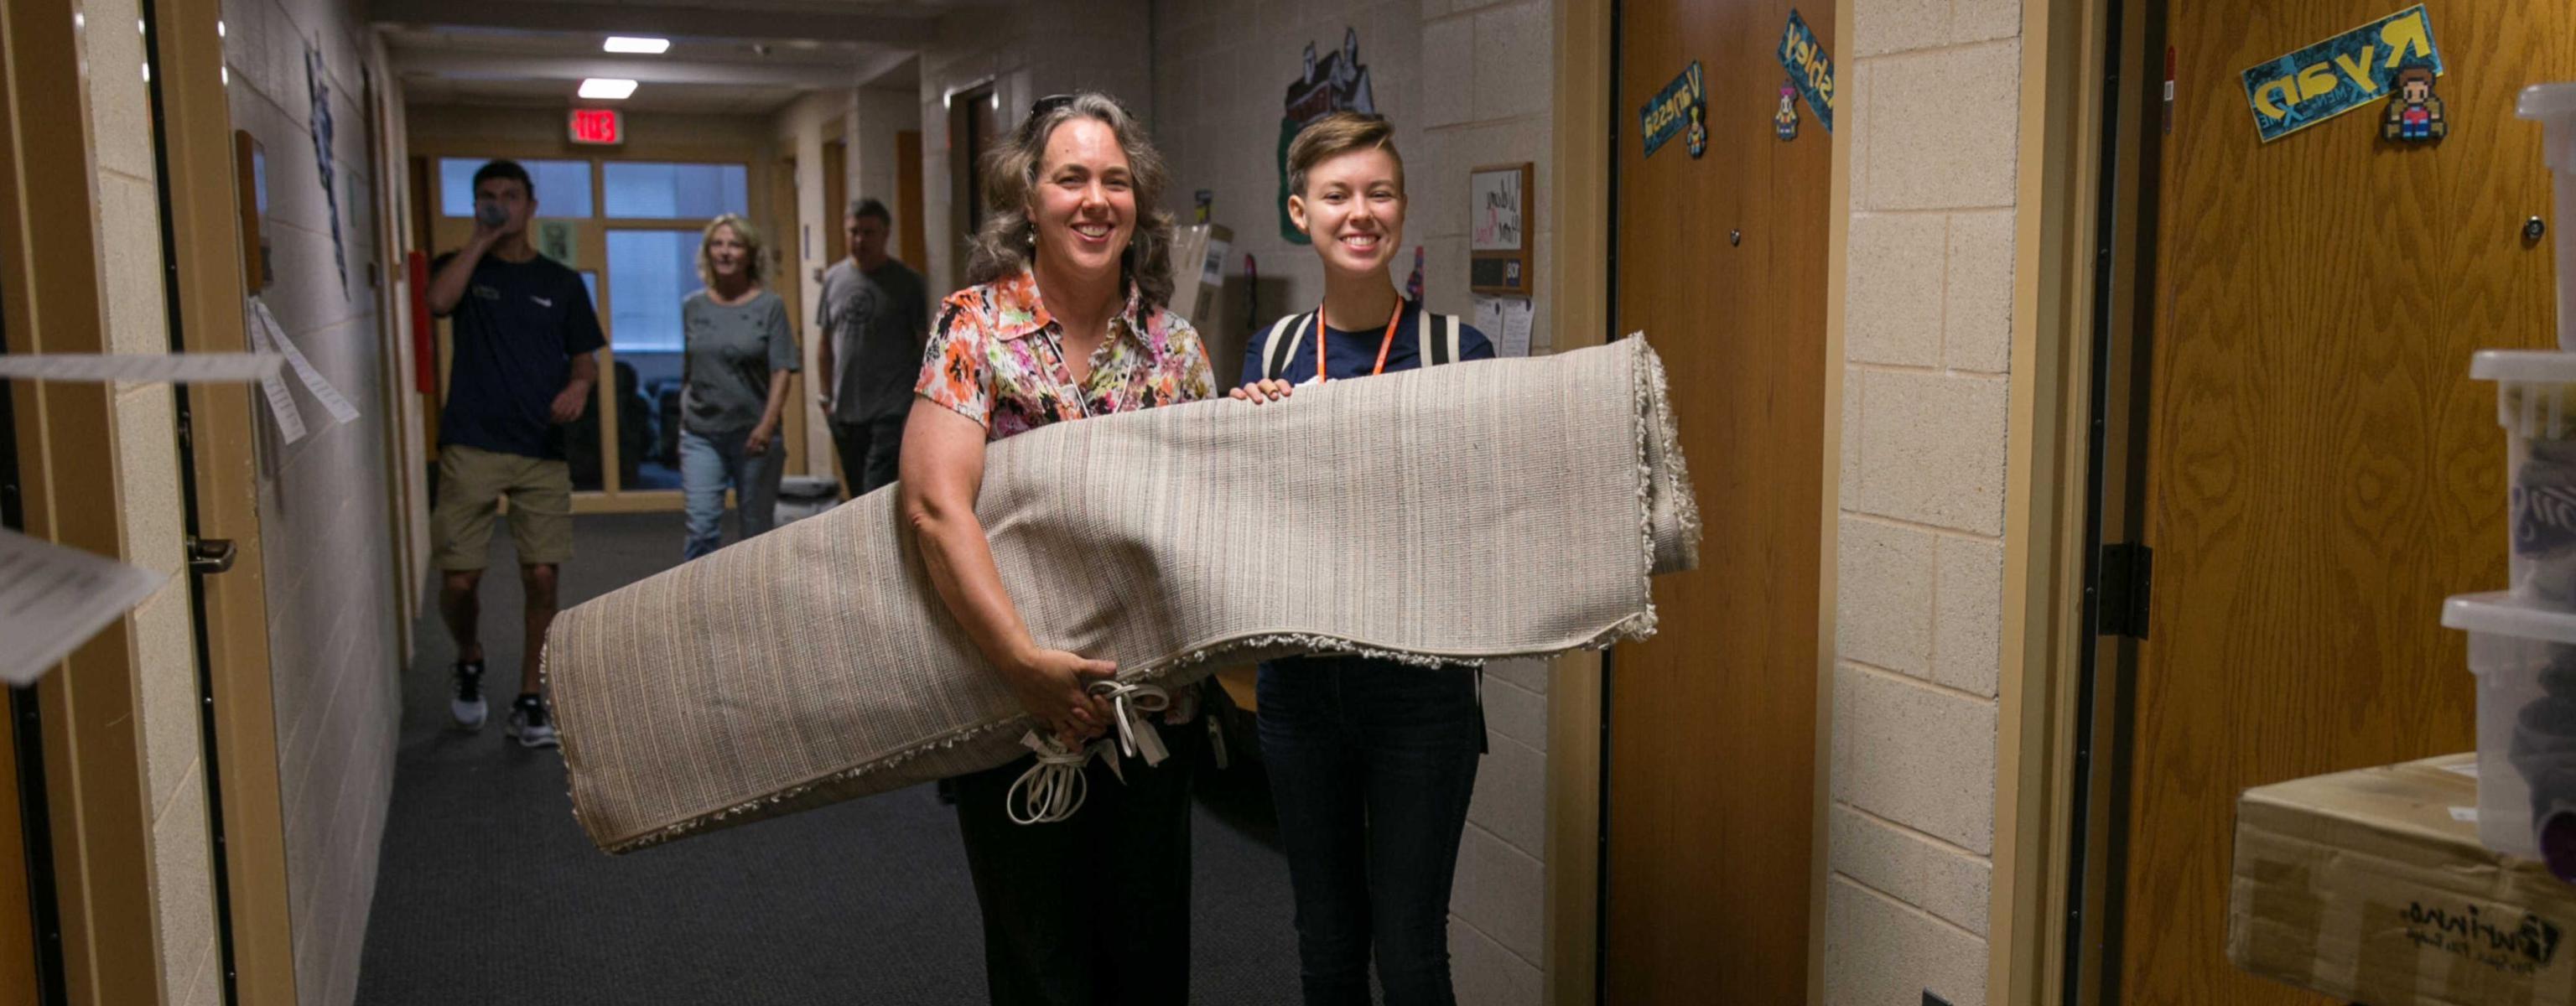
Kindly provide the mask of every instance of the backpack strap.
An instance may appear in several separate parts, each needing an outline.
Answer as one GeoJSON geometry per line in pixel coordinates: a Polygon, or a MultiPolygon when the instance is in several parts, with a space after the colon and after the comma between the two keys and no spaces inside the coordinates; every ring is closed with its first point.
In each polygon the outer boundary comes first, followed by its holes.
{"type": "Polygon", "coordinates": [[[1265,337],[1262,350],[1263,368],[1262,375],[1265,380],[1279,379],[1301,343],[1311,314],[1299,314],[1284,317],[1275,322],[1265,337]]]}
{"type": "Polygon", "coordinates": [[[1455,315],[1435,315],[1426,309],[1420,311],[1417,320],[1417,358],[1426,366],[1441,365],[1459,360],[1460,347],[1459,320],[1455,315]]]}

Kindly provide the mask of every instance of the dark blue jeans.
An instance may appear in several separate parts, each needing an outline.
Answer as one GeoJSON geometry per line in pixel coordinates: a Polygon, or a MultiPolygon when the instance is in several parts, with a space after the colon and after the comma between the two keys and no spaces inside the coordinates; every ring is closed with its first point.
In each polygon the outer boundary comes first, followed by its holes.
{"type": "Polygon", "coordinates": [[[1454,1003],[1447,947],[1447,915],[1457,853],[1485,735],[1473,668],[1433,669],[1358,659],[1313,658],[1265,664],[1258,676],[1258,730],[1291,874],[1306,1006],[1366,1006],[1372,950],[1387,1006],[1454,1003]]]}

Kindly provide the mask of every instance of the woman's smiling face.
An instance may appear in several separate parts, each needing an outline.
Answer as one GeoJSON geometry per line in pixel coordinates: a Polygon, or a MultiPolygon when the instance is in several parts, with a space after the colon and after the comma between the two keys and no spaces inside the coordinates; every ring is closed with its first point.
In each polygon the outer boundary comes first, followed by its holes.
{"type": "Polygon", "coordinates": [[[1080,272],[1115,271],[1132,235],[1137,217],[1130,162],[1111,125],[1093,118],[1077,118],[1056,126],[1048,139],[1028,210],[1036,229],[1039,259],[1080,272]]]}
{"type": "Polygon", "coordinates": [[[1346,274],[1383,273],[1402,240],[1406,204],[1400,165],[1388,151],[1375,147],[1347,152],[1320,161],[1307,171],[1304,190],[1290,199],[1291,218],[1307,233],[1330,270],[1346,274]]]}

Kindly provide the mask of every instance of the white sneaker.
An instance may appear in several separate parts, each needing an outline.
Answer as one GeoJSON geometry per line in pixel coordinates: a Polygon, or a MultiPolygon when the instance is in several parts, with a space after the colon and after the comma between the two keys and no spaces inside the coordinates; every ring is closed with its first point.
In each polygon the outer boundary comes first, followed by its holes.
{"type": "Polygon", "coordinates": [[[455,728],[464,731],[479,731],[487,717],[487,705],[480,692],[479,681],[484,669],[481,661],[469,662],[460,661],[453,666],[454,694],[451,703],[451,715],[455,728]]]}
{"type": "Polygon", "coordinates": [[[516,738],[525,748],[556,747],[559,743],[556,730],[550,724],[547,712],[541,700],[536,695],[521,695],[513,704],[506,730],[507,735],[516,738]]]}

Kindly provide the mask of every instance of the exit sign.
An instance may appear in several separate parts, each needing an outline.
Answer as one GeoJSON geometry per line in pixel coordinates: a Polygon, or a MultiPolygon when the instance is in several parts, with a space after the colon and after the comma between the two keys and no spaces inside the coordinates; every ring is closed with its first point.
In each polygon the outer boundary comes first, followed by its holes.
{"type": "Polygon", "coordinates": [[[574,109],[570,111],[569,132],[571,141],[578,144],[621,144],[623,139],[622,123],[619,111],[612,109],[574,109]]]}

